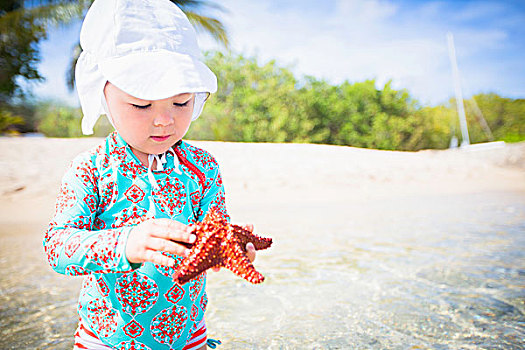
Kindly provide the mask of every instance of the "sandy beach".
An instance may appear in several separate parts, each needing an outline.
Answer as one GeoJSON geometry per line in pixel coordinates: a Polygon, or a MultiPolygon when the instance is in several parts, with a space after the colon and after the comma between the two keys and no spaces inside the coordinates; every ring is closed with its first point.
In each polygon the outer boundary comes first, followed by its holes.
{"type": "MultiPolygon", "coordinates": [[[[475,337],[490,339],[481,331],[461,325],[447,308],[446,335],[430,330],[429,335],[419,336],[401,331],[415,325],[420,328],[418,312],[412,318],[392,295],[387,296],[392,303],[386,309],[371,303],[365,308],[357,302],[368,295],[384,299],[385,287],[392,293],[391,276],[398,276],[395,285],[405,285],[407,276],[414,276],[410,281],[420,281],[422,276],[436,284],[423,290],[439,297],[436,308],[443,303],[442,290],[445,270],[450,263],[459,262],[468,272],[472,265],[464,265],[479,254],[489,264],[499,264],[484,255],[490,244],[502,244],[523,252],[523,225],[525,221],[525,143],[508,144],[490,149],[475,148],[438,151],[395,152],[310,144],[264,144],[188,141],[211,152],[220,163],[227,196],[227,205],[233,221],[254,224],[258,232],[272,236],[276,242],[273,249],[258,256],[255,266],[269,278],[262,289],[255,289],[223,271],[209,276],[210,309],[208,314],[209,330],[221,334],[226,344],[225,348],[289,348],[282,344],[295,344],[300,348],[346,348],[350,343],[365,348],[401,348],[400,343],[431,347],[436,344],[455,342],[453,348],[464,346],[475,337]],[[477,255],[475,245],[450,243],[445,234],[460,225],[477,238],[485,228],[496,237],[498,230],[508,232],[506,237],[488,239],[480,248],[477,255]],[[312,280],[323,288],[342,290],[342,285],[326,285],[328,278],[338,271],[341,264],[346,266],[340,277],[355,288],[336,294],[331,303],[314,293],[308,296],[301,293],[312,280]],[[326,318],[347,320],[315,336],[319,346],[300,347],[302,338],[308,339],[308,331],[331,322],[326,318]],[[240,299],[230,305],[231,296],[223,289],[233,286],[240,299]],[[279,327],[268,326],[260,333],[252,326],[266,321],[279,327]],[[418,236],[408,228],[406,220],[411,220],[414,228],[425,233],[418,236]],[[318,320],[296,328],[297,320],[318,320]],[[362,311],[360,318],[346,308],[362,311]],[[433,227],[440,227],[438,243],[433,227]],[[280,310],[277,316],[269,311],[275,307],[280,310]],[[422,267],[429,257],[433,264],[422,267]],[[447,253],[439,251],[445,242],[447,253]],[[265,337],[268,333],[275,335],[270,341],[265,337]],[[341,305],[348,313],[340,315],[341,305]],[[247,314],[244,307],[251,308],[252,313],[247,314]],[[507,231],[500,225],[509,225],[507,231]]],[[[0,310],[3,348],[69,348],[75,324],[74,306],[80,280],[55,274],[45,263],[41,246],[43,231],[52,214],[62,175],[75,155],[100,143],[103,139],[0,138],[0,258],[5,268],[1,276],[0,310]],[[36,330],[39,336],[23,338],[36,330]]],[[[506,321],[511,314],[511,330],[495,328],[486,332],[498,335],[500,344],[522,346],[523,330],[517,325],[525,312],[523,287],[523,253],[504,261],[515,273],[504,277],[502,296],[491,296],[511,307],[504,315],[506,321]]],[[[403,289],[401,295],[412,303],[418,303],[412,290],[403,289]]],[[[494,327],[501,327],[501,319],[491,321],[494,327]]],[[[424,321],[435,327],[435,321],[424,321]]],[[[454,231],[456,239],[462,234],[454,231]]]]}
{"type": "MultiPolygon", "coordinates": [[[[310,200],[326,204],[344,202],[357,203],[378,198],[414,195],[473,193],[488,191],[525,192],[525,143],[507,145],[493,149],[404,152],[382,151],[339,146],[300,144],[267,144],[189,141],[195,145],[211,152],[219,160],[227,194],[228,206],[234,218],[241,220],[254,220],[253,215],[244,212],[248,204],[263,204],[278,203],[291,205],[310,200]]],[[[71,139],[23,138],[0,138],[0,193],[1,199],[0,222],[46,221],[52,213],[61,178],[71,160],[79,153],[99,144],[103,139],[91,138],[71,139]],[[27,207],[31,207],[31,216],[27,217],[27,207]]],[[[344,211],[344,206],[338,209],[344,211]]]]}

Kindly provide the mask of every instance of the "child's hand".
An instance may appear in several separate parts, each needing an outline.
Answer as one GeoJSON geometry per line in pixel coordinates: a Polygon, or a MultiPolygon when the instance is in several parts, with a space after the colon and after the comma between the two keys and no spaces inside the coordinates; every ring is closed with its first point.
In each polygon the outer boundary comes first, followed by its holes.
{"type": "Polygon", "coordinates": [[[161,265],[169,266],[173,266],[175,262],[174,259],[164,255],[160,252],[167,252],[179,255],[185,256],[189,253],[189,249],[180,244],[173,242],[174,241],[190,243],[194,243],[196,239],[195,235],[191,233],[191,228],[188,226],[173,220],[167,219],[150,219],[138,225],[132,229],[127,240],[126,251],[126,257],[130,263],[135,263],[150,262],[161,265]]]}
{"type": "MultiPolygon", "coordinates": [[[[247,254],[248,257],[250,261],[251,263],[252,261],[252,264],[256,257],[256,252],[255,248],[253,244],[249,242],[246,246],[247,254]]],[[[248,224],[244,225],[240,225],[244,228],[252,233],[254,228],[252,224],[248,224]]],[[[216,272],[220,270],[220,267],[213,267],[212,270],[216,272]]]]}
{"type": "MultiPolygon", "coordinates": [[[[256,251],[254,246],[252,243],[248,243],[246,246],[247,251],[247,255],[250,261],[251,263],[252,261],[252,264],[256,257],[256,251]]],[[[242,225],[243,228],[251,232],[253,232],[254,228],[255,227],[251,224],[245,224],[247,225],[242,225]]]]}

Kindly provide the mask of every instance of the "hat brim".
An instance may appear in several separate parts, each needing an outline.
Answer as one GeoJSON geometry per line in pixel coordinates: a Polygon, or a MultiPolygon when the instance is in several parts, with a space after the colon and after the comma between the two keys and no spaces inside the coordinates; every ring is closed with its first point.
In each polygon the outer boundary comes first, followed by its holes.
{"type": "Polygon", "coordinates": [[[214,93],[217,89],[217,80],[215,74],[203,63],[198,59],[186,54],[164,51],[153,51],[151,52],[141,52],[128,54],[120,57],[105,59],[99,63],[99,68],[103,76],[109,81],[123,91],[137,98],[148,100],[155,100],[164,99],[181,93],[194,92],[207,92],[214,93]]]}

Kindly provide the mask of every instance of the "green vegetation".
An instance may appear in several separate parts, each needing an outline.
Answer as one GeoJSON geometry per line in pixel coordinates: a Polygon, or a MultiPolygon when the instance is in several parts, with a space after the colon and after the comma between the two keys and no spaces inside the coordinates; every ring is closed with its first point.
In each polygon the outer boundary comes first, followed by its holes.
{"type": "MultiPolygon", "coordinates": [[[[393,150],[443,149],[448,147],[453,134],[460,140],[458,121],[453,98],[448,104],[433,107],[421,106],[404,90],[398,91],[393,89],[390,82],[378,89],[374,80],[353,83],[347,82],[337,85],[332,85],[325,81],[309,77],[299,80],[286,68],[278,67],[274,60],[260,66],[256,59],[239,56],[227,56],[221,53],[212,53],[207,56],[207,62],[218,76],[219,90],[209,101],[202,116],[192,124],[187,137],[195,139],[255,142],[307,142],[393,150]]],[[[471,143],[484,142],[492,139],[513,142],[525,140],[525,100],[503,98],[493,94],[480,94],[466,101],[471,143]],[[490,137],[483,126],[485,119],[494,137],[490,137]]]]}
{"type": "MultiPolygon", "coordinates": [[[[39,101],[41,102],[23,100],[22,101],[4,108],[0,108],[0,133],[15,135],[18,134],[32,132],[38,132],[49,137],[79,137],[83,136],[81,130],[81,109],[69,106],[59,101],[53,100],[39,101]]],[[[108,120],[103,115],[94,127],[94,136],[106,137],[113,129],[108,120]]]]}
{"type": "Polygon", "coordinates": [[[467,120],[471,137],[477,142],[491,141],[491,139],[502,140],[508,142],[516,142],[525,140],[525,99],[513,99],[501,97],[495,94],[491,93],[489,94],[479,94],[474,96],[474,99],[469,100],[466,104],[467,120]],[[492,131],[493,138],[485,131],[483,119],[480,118],[481,114],[492,131]]]}
{"type": "Polygon", "coordinates": [[[9,134],[13,133],[17,133],[17,131],[16,127],[20,126],[24,124],[24,119],[19,116],[14,115],[11,111],[0,109],[0,133],[5,133],[9,134]]]}
{"type": "MultiPolygon", "coordinates": [[[[274,61],[261,65],[253,58],[211,52],[207,57],[208,64],[217,73],[220,91],[211,98],[201,118],[193,123],[187,137],[196,139],[255,142],[310,142],[382,149],[409,150],[447,147],[453,134],[460,139],[454,99],[444,106],[421,106],[405,90],[397,91],[388,83],[378,89],[374,80],[336,85],[312,77],[296,78],[289,69],[278,66],[274,61]]],[[[8,0],[0,3],[0,130],[0,134],[11,133],[40,132],[48,136],[61,137],[80,137],[81,110],[55,101],[28,102],[26,94],[19,84],[20,79],[39,81],[44,80],[36,68],[40,60],[38,43],[45,38],[50,27],[67,25],[81,19],[93,0],[51,0],[31,2],[8,0]]],[[[498,140],[513,142],[525,140],[525,100],[504,98],[494,94],[480,94],[465,102],[471,143],[498,140]]],[[[221,21],[205,14],[215,10],[224,11],[218,4],[204,0],[170,0],[182,8],[196,27],[206,32],[227,48],[228,44],[227,34],[221,21]]],[[[80,52],[78,43],[73,50],[67,80],[69,88],[73,89],[74,66],[80,52]]],[[[104,136],[113,129],[105,118],[101,118],[95,129],[95,135],[104,136]]]]}
{"type": "Polygon", "coordinates": [[[38,131],[48,136],[71,137],[78,137],[82,135],[81,128],[81,120],[79,112],[77,109],[64,106],[61,106],[47,102],[40,106],[37,111],[37,118],[40,122],[38,124],[38,131]]]}
{"type": "MultiPolygon", "coordinates": [[[[211,97],[201,117],[192,124],[186,138],[192,139],[253,142],[307,142],[393,150],[443,149],[448,147],[453,134],[461,140],[454,99],[445,105],[433,106],[421,106],[404,90],[397,91],[388,83],[378,90],[374,80],[336,85],[311,77],[297,79],[288,68],[279,67],[273,60],[261,66],[256,59],[210,52],[205,59],[218,76],[219,91],[211,97]]],[[[475,143],[496,140],[515,142],[525,140],[525,100],[504,98],[494,94],[480,94],[465,102],[471,142],[475,143]]],[[[81,110],[53,101],[42,103],[11,106],[10,114],[0,114],[2,130],[39,131],[48,136],[61,137],[80,137],[81,110]],[[25,124],[10,123],[8,117],[21,116],[25,124]]],[[[106,136],[112,129],[106,118],[102,117],[94,130],[96,136],[106,136]]]]}

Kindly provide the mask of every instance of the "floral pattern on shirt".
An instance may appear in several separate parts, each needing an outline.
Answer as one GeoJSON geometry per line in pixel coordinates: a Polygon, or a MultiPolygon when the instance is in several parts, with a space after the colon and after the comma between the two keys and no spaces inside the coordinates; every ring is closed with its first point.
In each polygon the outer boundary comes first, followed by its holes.
{"type": "Polygon", "coordinates": [[[184,158],[176,172],[173,153],[167,153],[164,171],[152,171],[159,188],[152,185],[147,175],[147,167],[141,164],[118,133],[114,133],[107,137],[103,144],[79,155],[71,164],[62,181],[62,185],[58,195],[55,214],[49,225],[44,238],[44,249],[51,267],[57,272],[73,276],[85,275],[79,298],[78,312],[83,321],[94,331],[102,342],[117,349],[167,349],[184,347],[195,326],[202,320],[208,299],[205,292],[206,274],[202,274],[195,279],[181,286],[172,281],[173,270],[184,258],[171,254],[163,253],[175,259],[175,267],[160,266],[151,263],[131,264],[126,260],[125,249],[128,235],[134,226],[146,220],[157,218],[168,218],[187,224],[202,220],[210,207],[217,206],[229,221],[225,203],[224,189],[217,162],[208,152],[184,142],[174,146],[184,158]]]}

